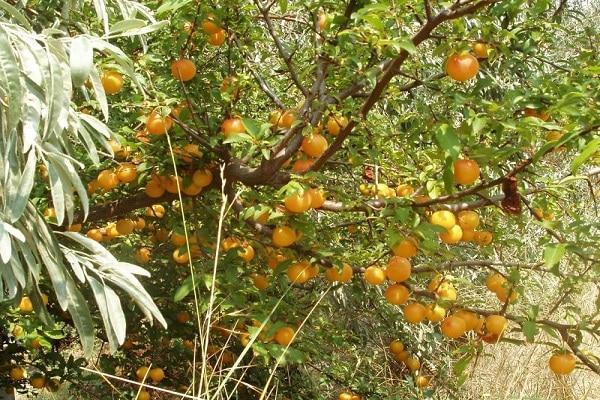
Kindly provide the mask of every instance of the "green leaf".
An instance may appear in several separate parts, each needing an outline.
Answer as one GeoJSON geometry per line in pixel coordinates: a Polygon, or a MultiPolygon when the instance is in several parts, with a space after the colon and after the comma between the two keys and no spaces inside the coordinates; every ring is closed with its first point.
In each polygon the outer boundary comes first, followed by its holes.
{"type": "Polygon", "coordinates": [[[461,144],[460,140],[456,134],[455,129],[451,126],[447,124],[443,124],[438,127],[435,137],[437,144],[450,156],[453,161],[457,159],[461,149],[461,144]]]}
{"type": "Polygon", "coordinates": [[[447,157],[446,160],[444,167],[443,174],[443,178],[445,189],[448,193],[451,193],[455,191],[454,184],[453,159],[451,157],[447,157]]]}
{"type": "Polygon", "coordinates": [[[86,36],[76,36],[71,42],[70,55],[71,79],[75,87],[79,87],[83,85],[88,78],[93,67],[93,49],[89,40],[86,36]]]}
{"type": "Polygon", "coordinates": [[[532,343],[535,340],[535,336],[539,333],[539,329],[537,325],[534,321],[524,321],[522,324],[522,331],[528,342],[532,343]]]}
{"type": "Polygon", "coordinates": [[[242,121],[247,133],[251,136],[254,137],[258,137],[260,134],[261,129],[261,125],[256,121],[251,119],[245,118],[243,118],[242,121]]]}
{"type": "Polygon", "coordinates": [[[278,0],[278,4],[280,9],[282,13],[286,13],[287,12],[288,4],[288,0],[278,0]]]}
{"type": "Polygon", "coordinates": [[[169,12],[173,12],[183,7],[192,1],[190,0],[165,0],[161,5],[156,11],[156,15],[161,15],[166,13],[169,12]]]}
{"type": "Polygon", "coordinates": [[[0,0],[0,8],[12,16],[13,19],[19,23],[25,28],[31,31],[32,28],[27,18],[20,13],[19,10],[3,0],[0,0]]]}
{"type": "Polygon", "coordinates": [[[575,173],[587,160],[595,154],[600,146],[600,138],[596,138],[588,143],[584,148],[579,155],[576,156],[572,163],[571,168],[571,173],[575,173]]]}
{"type": "MultiPolygon", "coordinates": [[[[190,274],[176,290],[174,296],[174,300],[175,302],[179,302],[185,298],[194,290],[194,286],[192,282],[192,277],[190,274]]],[[[198,278],[195,283],[198,284],[198,278]]]]}
{"type": "Polygon", "coordinates": [[[544,261],[546,266],[551,268],[558,264],[564,255],[566,250],[566,244],[559,244],[553,243],[548,245],[547,245],[544,251],[544,261]]]}

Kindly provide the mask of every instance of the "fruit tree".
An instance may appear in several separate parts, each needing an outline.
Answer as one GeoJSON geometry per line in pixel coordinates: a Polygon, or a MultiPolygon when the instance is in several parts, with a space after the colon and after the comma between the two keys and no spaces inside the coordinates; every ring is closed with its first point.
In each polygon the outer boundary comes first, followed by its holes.
{"type": "Polygon", "coordinates": [[[323,399],[458,398],[471,370],[500,343],[544,348],[546,372],[559,379],[579,374],[600,375],[600,293],[600,237],[597,198],[600,193],[600,36],[598,3],[572,0],[292,0],[160,0],[28,1],[0,0],[0,204],[0,388],[36,396],[59,391],[62,398],[180,399],[323,399]]]}

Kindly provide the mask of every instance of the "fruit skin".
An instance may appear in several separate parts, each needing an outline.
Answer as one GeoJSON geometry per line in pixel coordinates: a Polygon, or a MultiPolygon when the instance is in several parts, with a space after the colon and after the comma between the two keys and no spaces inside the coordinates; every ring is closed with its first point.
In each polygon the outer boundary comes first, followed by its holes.
{"type": "Polygon", "coordinates": [[[32,312],[33,310],[33,305],[30,298],[27,296],[23,296],[20,302],[18,307],[21,314],[28,314],[32,312]]]}
{"type": "Polygon", "coordinates": [[[430,381],[430,378],[422,375],[420,375],[415,378],[415,382],[416,386],[420,388],[424,388],[428,386],[430,381]]]}
{"type": "Polygon", "coordinates": [[[408,357],[404,362],[408,369],[413,372],[418,370],[420,367],[420,362],[417,358],[413,357],[408,357]]]}
{"type": "Polygon", "coordinates": [[[138,395],[137,394],[136,400],[150,400],[151,398],[151,396],[149,392],[145,390],[141,390],[138,395]]]}
{"type": "Polygon", "coordinates": [[[135,373],[136,376],[139,381],[142,381],[144,378],[149,372],[149,368],[146,366],[142,366],[137,369],[135,373]]]}
{"type": "Polygon", "coordinates": [[[503,316],[493,314],[495,315],[490,315],[486,317],[485,322],[485,326],[488,332],[496,335],[501,336],[507,327],[508,323],[507,319],[503,316]]]}
{"type": "Polygon", "coordinates": [[[411,273],[411,266],[409,260],[403,257],[395,256],[389,260],[388,265],[386,269],[386,274],[387,278],[397,283],[405,281],[410,277],[411,273]]]}
{"type": "Polygon", "coordinates": [[[440,322],[445,318],[446,314],[446,310],[442,307],[436,304],[433,304],[428,307],[427,312],[427,319],[432,322],[437,323],[435,322],[440,322]]]}
{"type": "Polygon", "coordinates": [[[485,59],[489,57],[488,56],[489,47],[486,43],[478,42],[474,44],[473,44],[472,48],[477,58],[481,59],[485,59]]]}
{"type": "Polygon", "coordinates": [[[323,135],[317,133],[310,136],[305,137],[302,142],[301,150],[310,157],[318,157],[325,152],[328,146],[328,143],[326,139],[323,135]]]}
{"type": "Polygon", "coordinates": [[[485,231],[476,231],[474,237],[475,242],[479,245],[483,247],[488,245],[492,242],[493,238],[493,234],[491,232],[485,231]]]}
{"type": "Polygon", "coordinates": [[[213,175],[211,171],[208,169],[200,169],[195,171],[192,177],[192,180],[194,184],[201,187],[205,187],[210,185],[213,179],[213,175]]]}
{"type": "Polygon", "coordinates": [[[337,282],[346,283],[351,280],[353,276],[353,272],[352,267],[344,262],[341,273],[334,267],[328,268],[325,272],[326,279],[330,282],[337,282]]]}
{"type": "Polygon", "coordinates": [[[119,219],[116,224],[116,228],[119,234],[122,235],[127,235],[133,232],[133,231],[135,227],[135,222],[130,219],[119,219]]]}
{"type": "Polygon", "coordinates": [[[256,288],[261,291],[265,291],[268,288],[269,282],[268,278],[266,276],[259,274],[253,274],[251,275],[252,281],[253,283],[256,288]]]}
{"type": "Polygon", "coordinates": [[[390,349],[394,354],[398,354],[404,351],[404,344],[398,340],[395,340],[390,343],[390,349]]]}
{"type": "Polygon", "coordinates": [[[454,316],[462,319],[465,323],[466,331],[471,331],[476,330],[479,324],[479,320],[477,315],[473,312],[465,310],[458,310],[452,315],[454,316]]]}
{"type": "Polygon", "coordinates": [[[467,328],[465,321],[463,319],[453,315],[450,315],[443,320],[441,324],[441,330],[443,335],[451,338],[456,339],[463,335],[466,332],[467,328]]]}
{"type": "Polygon", "coordinates": [[[162,196],[163,196],[166,191],[159,179],[152,179],[146,184],[145,191],[146,195],[152,198],[158,198],[162,196]]]}
{"type": "Polygon", "coordinates": [[[413,324],[417,324],[421,322],[426,318],[427,314],[427,308],[423,304],[416,302],[409,304],[405,306],[404,311],[404,318],[409,322],[413,324]]]}
{"type": "Polygon", "coordinates": [[[155,383],[157,383],[163,380],[165,376],[164,372],[162,368],[152,368],[149,372],[148,376],[149,376],[151,380],[155,383]]]}
{"type": "Polygon", "coordinates": [[[460,159],[455,161],[453,165],[454,167],[454,182],[458,184],[469,185],[475,182],[480,176],[480,168],[477,162],[473,160],[464,159],[460,159]]]}
{"type": "Polygon", "coordinates": [[[486,286],[489,290],[493,292],[497,292],[499,290],[507,283],[507,279],[505,277],[498,273],[491,273],[486,279],[486,283],[485,281],[486,286]]]}
{"type": "Polygon", "coordinates": [[[450,229],[456,225],[456,219],[454,215],[451,211],[444,210],[440,210],[434,212],[431,216],[430,221],[432,224],[440,226],[446,229],[450,229]]]}
{"type": "Polygon", "coordinates": [[[442,241],[443,242],[447,244],[456,244],[460,242],[462,238],[463,234],[463,232],[460,226],[458,225],[454,225],[453,227],[449,229],[445,232],[440,233],[439,237],[442,241]]]}
{"type": "Polygon", "coordinates": [[[219,32],[221,29],[219,25],[213,21],[211,16],[207,17],[209,18],[204,19],[201,23],[202,30],[207,34],[213,34],[219,32]]]}
{"type": "Polygon", "coordinates": [[[307,191],[303,192],[297,192],[292,195],[285,198],[284,203],[285,207],[290,211],[296,213],[301,213],[306,211],[311,208],[312,199],[310,193],[307,191]]]}
{"type": "Polygon", "coordinates": [[[279,247],[287,247],[293,244],[297,239],[297,235],[296,231],[289,227],[285,226],[281,226],[273,229],[272,236],[272,241],[274,246],[279,247]]]}
{"type": "Polygon", "coordinates": [[[101,78],[101,82],[103,87],[106,94],[111,95],[118,93],[122,90],[123,84],[124,83],[123,76],[119,72],[115,71],[105,71],[101,78]]]}
{"type": "Polygon", "coordinates": [[[312,188],[308,190],[308,194],[309,194],[311,199],[311,203],[310,207],[314,209],[319,209],[317,208],[323,207],[322,206],[326,200],[326,194],[324,190],[322,189],[318,189],[312,188]]]}
{"type": "Polygon", "coordinates": [[[392,251],[395,256],[401,256],[399,257],[409,258],[415,256],[417,253],[417,246],[414,239],[410,238],[403,240],[393,247],[392,246],[392,251]]]}
{"type": "Polygon", "coordinates": [[[146,128],[148,132],[153,135],[165,135],[171,128],[173,123],[172,119],[168,116],[163,117],[162,115],[156,111],[151,112],[147,119],[146,124],[146,128]]]}
{"type": "Polygon", "coordinates": [[[275,333],[274,340],[279,344],[283,346],[287,346],[293,341],[295,333],[294,329],[290,327],[282,327],[275,333]]]}
{"type": "Polygon", "coordinates": [[[459,212],[457,217],[458,223],[463,230],[474,230],[479,226],[480,220],[479,214],[477,212],[469,210],[465,210],[459,212]]]}
{"type": "Polygon", "coordinates": [[[299,159],[294,162],[292,169],[294,172],[300,174],[306,172],[310,169],[314,162],[314,160],[312,159],[299,159]]]}
{"type": "Polygon", "coordinates": [[[576,358],[572,353],[566,352],[564,353],[559,353],[552,355],[549,361],[549,367],[555,374],[562,375],[566,375],[571,373],[575,369],[576,363],[576,358]]]}
{"type": "Polygon", "coordinates": [[[221,126],[221,130],[225,137],[227,138],[233,135],[240,133],[244,133],[246,130],[244,124],[240,118],[234,117],[236,118],[231,118],[224,120],[221,126]]]}
{"type": "Polygon", "coordinates": [[[137,168],[134,164],[130,163],[122,163],[116,171],[117,179],[122,183],[129,183],[133,181],[137,178],[137,168]]]}
{"type": "Polygon", "coordinates": [[[41,374],[34,374],[30,379],[30,383],[33,388],[40,389],[44,388],[46,384],[46,378],[41,374]]]}
{"type": "Polygon", "coordinates": [[[475,77],[479,70],[479,63],[476,57],[467,53],[462,54],[452,54],[447,60],[445,69],[449,77],[458,81],[466,81],[475,77]]]}
{"type": "Polygon", "coordinates": [[[343,116],[330,116],[326,124],[327,130],[331,135],[336,136],[340,133],[341,129],[345,128],[348,124],[348,120],[343,116]]]}
{"type": "Polygon", "coordinates": [[[99,173],[97,180],[97,185],[105,191],[108,191],[118,186],[119,180],[115,172],[111,170],[104,170],[99,173]]]}
{"type": "Polygon", "coordinates": [[[296,283],[301,284],[307,282],[311,277],[310,269],[311,267],[308,262],[301,262],[299,263],[295,263],[289,266],[287,272],[287,276],[291,283],[296,283]]]}
{"type": "Polygon", "coordinates": [[[226,32],[222,29],[220,29],[220,30],[214,33],[209,35],[208,41],[211,45],[216,46],[220,46],[225,42],[226,38],[226,32]]]}
{"type": "Polygon", "coordinates": [[[18,366],[11,368],[9,373],[10,377],[13,381],[17,381],[25,378],[26,374],[26,373],[25,369],[19,366],[18,366]]]}
{"type": "Polygon", "coordinates": [[[191,60],[187,59],[181,59],[174,61],[171,65],[171,72],[174,78],[181,81],[186,82],[191,80],[195,77],[196,73],[196,66],[191,60]]]}
{"type": "Polygon", "coordinates": [[[380,268],[376,266],[370,266],[365,270],[364,274],[364,278],[369,284],[374,285],[378,285],[384,282],[386,278],[386,275],[384,271],[380,268]]]}
{"type": "Polygon", "coordinates": [[[409,297],[409,292],[407,288],[403,285],[399,284],[389,285],[384,294],[387,301],[392,304],[396,305],[400,305],[405,304],[409,297]]]}

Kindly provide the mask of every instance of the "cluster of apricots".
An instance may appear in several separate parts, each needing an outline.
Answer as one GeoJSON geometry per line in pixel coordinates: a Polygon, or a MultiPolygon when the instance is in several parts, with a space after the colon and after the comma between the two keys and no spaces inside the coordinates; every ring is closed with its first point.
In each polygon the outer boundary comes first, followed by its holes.
{"type": "Polygon", "coordinates": [[[88,183],[88,191],[90,194],[100,190],[104,192],[107,192],[115,188],[121,184],[127,184],[135,181],[137,177],[137,167],[135,164],[128,162],[124,162],[114,169],[108,169],[100,171],[96,178],[92,181],[88,183]]]}
{"type": "Polygon", "coordinates": [[[475,229],[479,226],[480,220],[479,216],[475,211],[467,210],[460,211],[457,215],[447,210],[439,210],[432,213],[430,217],[430,222],[447,230],[439,234],[441,241],[447,244],[456,244],[460,242],[469,242],[473,241],[481,246],[487,246],[492,242],[493,236],[491,232],[487,231],[476,231],[475,229]]]}
{"type": "MultiPolygon", "coordinates": [[[[35,372],[28,378],[28,374],[26,369],[21,366],[12,366],[9,372],[9,376],[12,381],[17,382],[27,380],[30,386],[34,389],[40,390],[45,389],[51,392],[56,392],[60,387],[60,377],[54,377],[50,378],[50,379],[43,374],[39,372],[35,372]]],[[[6,393],[13,394],[8,392],[6,393]]]]}
{"type": "Polygon", "coordinates": [[[184,194],[191,196],[195,196],[201,193],[203,189],[210,185],[213,180],[213,173],[208,169],[199,169],[183,176],[167,175],[169,176],[161,176],[153,174],[145,187],[145,191],[146,195],[152,198],[158,198],[163,196],[166,192],[176,194],[180,191],[184,194]]]}
{"type": "Polygon", "coordinates": [[[424,388],[428,386],[430,382],[431,378],[428,376],[420,374],[419,371],[421,364],[418,358],[414,357],[406,350],[404,345],[401,341],[397,340],[393,340],[389,346],[393,358],[397,361],[404,364],[411,372],[416,374],[415,379],[415,385],[419,388],[424,388]]]}
{"type": "Polygon", "coordinates": [[[202,29],[208,36],[208,43],[214,46],[221,46],[225,41],[227,36],[226,31],[219,26],[214,15],[209,14],[207,18],[202,21],[201,24],[202,29]]]}
{"type": "Polygon", "coordinates": [[[498,300],[503,303],[507,302],[511,303],[515,302],[519,298],[519,294],[503,275],[499,273],[495,272],[490,274],[487,278],[485,283],[487,288],[493,293],[497,296],[498,300]]]}

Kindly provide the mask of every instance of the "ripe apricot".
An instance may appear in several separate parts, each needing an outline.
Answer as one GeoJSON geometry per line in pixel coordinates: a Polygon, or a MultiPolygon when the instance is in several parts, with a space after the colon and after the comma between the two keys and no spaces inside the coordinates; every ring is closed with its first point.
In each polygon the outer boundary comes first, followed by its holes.
{"type": "Polygon", "coordinates": [[[453,315],[450,315],[443,320],[441,324],[441,330],[443,335],[451,338],[456,339],[463,335],[466,332],[467,328],[465,321],[463,319],[453,315]]]}
{"type": "Polygon", "coordinates": [[[407,304],[404,308],[404,318],[409,322],[413,324],[417,324],[422,322],[426,318],[427,314],[427,308],[422,304],[418,302],[412,302],[414,303],[407,304]]]}
{"type": "Polygon", "coordinates": [[[143,367],[139,367],[136,371],[135,374],[138,380],[141,381],[146,377],[149,372],[149,368],[146,366],[141,366],[143,367]]]}
{"type": "Polygon", "coordinates": [[[308,171],[312,166],[315,160],[311,159],[299,159],[294,162],[294,163],[292,167],[293,172],[300,174],[308,171]]]}
{"type": "Polygon", "coordinates": [[[46,379],[44,375],[40,374],[34,374],[30,379],[30,384],[33,388],[37,389],[41,389],[45,387],[46,383],[46,379]]]}
{"type": "Polygon", "coordinates": [[[301,213],[306,211],[310,208],[312,201],[311,195],[307,190],[302,192],[297,192],[285,198],[284,202],[285,206],[289,211],[297,213],[301,213]]]}
{"type": "Polygon", "coordinates": [[[392,304],[396,305],[400,305],[405,304],[409,297],[409,292],[407,288],[403,285],[399,284],[395,284],[389,286],[386,290],[384,295],[387,301],[392,304]]]}
{"type": "Polygon", "coordinates": [[[409,358],[410,354],[407,350],[403,350],[397,353],[393,353],[393,357],[396,361],[400,362],[404,362],[409,358]]]}
{"type": "Polygon", "coordinates": [[[166,211],[164,207],[160,204],[155,204],[150,207],[147,207],[146,211],[146,215],[149,216],[159,218],[163,218],[165,214],[166,211]]]}
{"type": "Polygon", "coordinates": [[[456,225],[456,219],[454,215],[451,211],[444,210],[434,211],[430,218],[430,221],[432,224],[440,226],[446,229],[449,229],[456,225]]]}
{"type": "Polygon", "coordinates": [[[449,229],[444,232],[440,233],[439,237],[442,241],[443,242],[447,244],[455,244],[460,242],[463,235],[463,231],[459,225],[454,225],[453,227],[449,229]]]}
{"type": "Polygon", "coordinates": [[[26,373],[25,369],[19,366],[17,366],[11,368],[9,374],[10,378],[14,381],[16,381],[24,379],[26,375],[26,373]]]}
{"type": "Polygon", "coordinates": [[[32,312],[33,310],[33,305],[30,298],[27,296],[23,296],[21,299],[18,307],[21,314],[28,314],[32,312]]]}
{"type": "Polygon", "coordinates": [[[505,286],[500,287],[495,293],[497,297],[500,302],[504,303],[508,301],[509,303],[513,303],[518,299],[519,295],[519,294],[515,289],[511,290],[511,288],[507,285],[503,285],[505,286]]]}
{"type": "Polygon", "coordinates": [[[450,78],[459,81],[465,81],[471,79],[476,76],[479,70],[479,63],[476,57],[468,53],[458,54],[454,53],[448,58],[446,64],[446,72],[450,78]]]}
{"type": "Polygon", "coordinates": [[[469,242],[473,241],[475,236],[475,232],[474,230],[466,229],[462,229],[462,234],[461,241],[465,242],[469,242]]]}
{"type": "Polygon", "coordinates": [[[297,234],[295,230],[287,226],[280,226],[273,229],[272,236],[272,241],[274,246],[279,247],[287,247],[293,244],[297,239],[297,234]]]}
{"type": "Polygon", "coordinates": [[[345,283],[351,280],[353,274],[353,270],[348,264],[344,263],[341,272],[338,271],[337,268],[333,267],[328,268],[325,272],[326,279],[330,282],[340,282],[345,283]]]}
{"type": "Polygon", "coordinates": [[[295,283],[301,284],[307,282],[311,277],[311,265],[307,262],[301,262],[292,264],[288,267],[287,276],[290,282],[295,283]]]}
{"type": "Polygon", "coordinates": [[[187,264],[189,261],[189,254],[186,252],[180,252],[179,249],[175,249],[172,254],[172,257],[174,261],[178,264],[187,264]]]}
{"type": "Polygon", "coordinates": [[[428,386],[430,381],[430,378],[423,375],[418,375],[415,379],[415,383],[417,387],[422,389],[428,386]]]}
{"type": "Polygon", "coordinates": [[[121,219],[117,221],[116,225],[115,225],[117,230],[120,235],[127,235],[133,232],[133,231],[135,227],[135,222],[130,219],[126,218],[128,219],[121,219]]]}
{"type": "Polygon", "coordinates": [[[152,368],[149,372],[148,376],[149,376],[151,380],[155,383],[158,383],[163,380],[165,376],[164,372],[162,368],[152,368]]]}
{"type": "Polygon", "coordinates": [[[488,56],[489,46],[485,43],[479,42],[475,42],[472,47],[475,54],[477,58],[481,59],[485,59],[489,57],[488,56]]]}
{"type": "Polygon", "coordinates": [[[413,372],[417,371],[420,367],[420,361],[415,357],[411,357],[413,356],[409,357],[404,361],[404,362],[408,369],[412,372],[413,372]]]}
{"type": "Polygon", "coordinates": [[[204,187],[198,186],[192,182],[188,185],[181,188],[182,193],[183,193],[189,196],[195,196],[201,193],[204,187]]]}
{"type": "Polygon", "coordinates": [[[251,277],[254,286],[258,289],[262,291],[266,290],[268,288],[269,282],[268,278],[266,276],[259,274],[252,274],[251,277]]]}
{"type": "Polygon", "coordinates": [[[138,394],[137,395],[136,400],[150,400],[151,398],[151,396],[149,392],[145,390],[140,390],[138,394]]]}
{"type": "Polygon", "coordinates": [[[502,288],[507,283],[507,279],[503,276],[501,274],[494,272],[496,273],[491,273],[486,279],[485,283],[487,288],[492,292],[496,292],[502,288]]]}
{"type": "Polygon", "coordinates": [[[452,285],[448,282],[443,282],[436,291],[436,293],[440,299],[447,301],[454,301],[457,299],[457,295],[456,291],[452,285]]]}
{"type": "Polygon", "coordinates": [[[274,338],[277,343],[283,346],[287,346],[293,341],[295,333],[294,329],[290,327],[282,327],[276,331],[274,338]]]}
{"type": "Polygon", "coordinates": [[[138,249],[135,254],[134,256],[136,261],[140,264],[145,264],[149,262],[151,257],[151,251],[150,249],[146,247],[141,247],[143,248],[138,249]]]}
{"type": "Polygon", "coordinates": [[[469,185],[475,182],[480,176],[480,168],[478,164],[475,160],[465,159],[459,159],[454,162],[454,182],[458,184],[469,185]]]}
{"type": "Polygon", "coordinates": [[[333,115],[329,117],[329,118],[326,125],[327,129],[327,130],[331,135],[336,136],[340,133],[340,131],[348,125],[348,120],[343,116],[337,116],[333,115]]]}
{"type": "Polygon", "coordinates": [[[463,230],[473,230],[479,226],[480,220],[479,214],[477,212],[469,210],[463,210],[458,213],[458,223],[463,230]]]}
{"type": "Polygon", "coordinates": [[[427,310],[427,319],[432,322],[436,323],[441,321],[445,318],[446,314],[446,310],[442,307],[436,304],[430,304],[427,310]]]}
{"type": "Polygon", "coordinates": [[[113,170],[104,170],[99,173],[97,180],[97,185],[105,191],[108,191],[118,186],[119,180],[117,176],[113,170]]]}
{"type": "Polygon", "coordinates": [[[160,113],[156,111],[151,112],[146,121],[146,129],[150,134],[157,135],[165,135],[171,128],[173,123],[172,119],[168,116],[163,117],[160,113]]]}
{"type": "Polygon", "coordinates": [[[407,258],[414,257],[417,253],[417,244],[415,238],[408,238],[399,242],[399,243],[392,247],[392,251],[396,257],[397,256],[407,258]]]}
{"type": "Polygon", "coordinates": [[[374,285],[378,285],[384,282],[386,278],[386,273],[380,268],[376,266],[370,266],[365,270],[364,274],[364,278],[369,284],[374,285]]]}
{"type": "Polygon", "coordinates": [[[82,225],[80,224],[72,224],[67,227],[66,230],[70,232],[80,232],[82,227],[82,225]]]}
{"type": "Polygon", "coordinates": [[[103,236],[102,232],[98,229],[91,229],[87,231],[86,236],[91,239],[95,241],[100,242],[103,240],[103,236]]]}
{"type": "Polygon", "coordinates": [[[411,185],[407,184],[399,184],[396,188],[396,195],[399,197],[404,197],[412,195],[414,193],[414,189],[411,185]]]}
{"type": "Polygon", "coordinates": [[[184,324],[190,321],[191,318],[189,313],[186,311],[179,311],[176,315],[176,321],[181,324],[184,324]]]}
{"type": "Polygon", "coordinates": [[[243,133],[246,131],[245,127],[241,119],[236,117],[232,117],[234,118],[229,118],[223,121],[221,125],[221,131],[226,138],[236,134],[243,133]]]}
{"type": "Polygon", "coordinates": [[[208,169],[200,169],[195,171],[192,177],[192,180],[194,184],[201,187],[205,187],[209,186],[212,182],[213,178],[213,176],[212,172],[208,169]]]}
{"type": "Polygon", "coordinates": [[[479,324],[479,319],[477,314],[473,312],[466,310],[457,310],[452,316],[460,318],[465,322],[466,331],[475,331],[479,324]]]}
{"type": "Polygon", "coordinates": [[[571,353],[567,352],[557,353],[551,356],[549,360],[549,367],[555,374],[564,375],[570,374],[575,368],[576,364],[576,360],[575,356],[571,353]]]}
{"type": "Polygon", "coordinates": [[[403,351],[404,349],[404,345],[401,341],[397,340],[395,340],[390,343],[390,349],[392,352],[393,353],[397,354],[403,351]]]}
{"type": "Polygon", "coordinates": [[[121,91],[123,86],[124,81],[123,77],[119,72],[115,71],[107,71],[102,74],[101,81],[102,85],[106,94],[111,95],[115,94],[121,91]]]}
{"type": "Polygon", "coordinates": [[[323,206],[323,205],[326,200],[326,194],[324,190],[322,189],[318,189],[312,188],[308,190],[308,194],[310,195],[311,201],[310,207],[314,209],[317,209],[323,206]]]}
{"type": "Polygon", "coordinates": [[[180,59],[175,61],[171,65],[171,72],[174,78],[180,81],[187,82],[194,78],[196,74],[196,66],[191,60],[187,59],[180,59]]]}
{"type": "Polygon", "coordinates": [[[492,242],[493,238],[493,234],[491,232],[485,231],[476,231],[474,237],[475,242],[479,245],[483,247],[488,245],[492,242]]]}
{"type": "Polygon", "coordinates": [[[226,38],[226,34],[225,30],[221,29],[216,32],[212,34],[209,35],[208,41],[211,45],[216,46],[220,46],[225,42],[226,38]]]}
{"type": "Polygon", "coordinates": [[[116,173],[118,180],[122,183],[129,183],[135,180],[137,176],[137,168],[135,164],[129,163],[123,163],[117,168],[116,173]]]}
{"type": "Polygon", "coordinates": [[[221,28],[214,20],[214,16],[210,15],[208,17],[201,22],[201,25],[202,29],[205,33],[210,35],[218,32],[222,29],[221,28]]]}
{"type": "Polygon", "coordinates": [[[507,327],[508,325],[508,320],[504,316],[498,315],[493,314],[486,317],[485,321],[485,325],[487,332],[501,336],[507,327]]]}
{"type": "Polygon", "coordinates": [[[411,265],[408,259],[401,257],[397,256],[393,256],[388,262],[386,270],[386,274],[387,278],[395,282],[401,282],[406,281],[410,277],[411,271],[411,265]]]}
{"type": "Polygon", "coordinates": [[[254,258],[255,254],[254,248],[251,245],[247,244],[241,247],[243,248],[238,253],[240,257],[243,260],[248,263],[254,258]]]}
{"type": "Polygon", "coordinates": [[[304,153],[310,157],[318,157],[325,152],[328,147],[328,143],[326,139],[322,134],[314,133],[309,136],[305,137],[302,142],[301,149],[304,153]]]}

